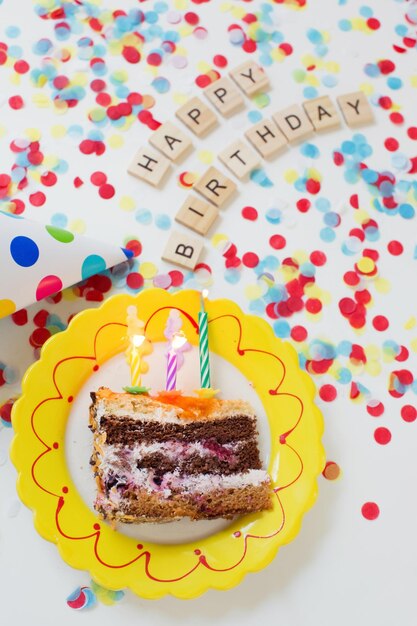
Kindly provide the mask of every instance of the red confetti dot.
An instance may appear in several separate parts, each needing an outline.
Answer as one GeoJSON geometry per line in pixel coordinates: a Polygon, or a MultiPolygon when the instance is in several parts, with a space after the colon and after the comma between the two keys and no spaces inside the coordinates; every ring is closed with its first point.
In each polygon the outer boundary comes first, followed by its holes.
{"type": "Polygon", "coordinates": [[[416,420],[417,416],[417,410],[414,406],[410,405],[404,405],[401,409],[401,416],[404,421],[408,422],[412,422],[416,420]]]}
{"type": "Polygon", "coordinates": [[[256,51],[257,47],[257,46],[256,42],[250,39],[248,39],[243,43],[242,48],[245,52],[251,53],[256,51]]]}
{"type": "Polygon", "coordinates": [[[75,177],[73,183],[75,188],[78,188],[84,184],[83,180],[79,177],[75,177]]]}
{"type": "Polygon", "coordinates": [[[399,241],[393,240],[388,243],[387,248],[390,253],[391,254],[395,256],[401,255],[402,254],[404,249],[402,244],[399,241]]]}
{"type": "Polygon", "coordinates": [[[24,74],[28,72],[30,68],[29,64],[24,60],[19,60],[15,62],[14,67],[15,71],[20,74],[24,74]]]}
{"type": "Polygon", "coordinates": [[[171,278],[171,285],[174,286],[181,286],[184,280],[184,276],[182,272],[178,270],[173,270],[168,272],[171,278]]]}
{"type": "Polygon", "coordinates": [[[384,144],[387,150],[393,152],[399,149],[399,142],[394,138],[390,137],[385,140],[384,144]]]}
{"type": "Polygon", "coordinates": [[[371,521],[377,519],[380,513],[380,512],[379,508],[377,504],[373,502],[367,502],[362,506],[361,511],[364,518],[371,521]]]}
{"type": "Polygon", "coordinates": [[[41,180],[42,184],[48,187],[51,187],[55,185],[57,181],[57,177],[55,173],[54,172],[48,171],[41,175],[41,180]]]}
{"type": "Polygon", "coordinates": [[[306,340],[308,335],[307,330],[302,326],[297,326],[299,325],[295,326],[291,329],[291,337],[294,341],[301,342],[306,340]]]}
{"type": "Polygon", "coordinates": [[[12,319],[15,324],[19,326],[25,325],[28,321],[27,309],[21,309],[12,314],[12,319]]]}
{"type": "Polygon", "coordinates": [[[389,443],[390,442],[392,437],[391,433],[389,429],[384,427],[379,427],[374,431],[374,435],[375,441],[381,445],[385,445],[389,443]]]}
{"type": "Polygon", "coordinates": [[[207,74],[203,74],[198,76],[195,80],[196,84],[201,88],[204,88],[211,84],[212,80],[207,74]]]}
{"type": "Polygon", "coordinates": [[[410,139],[417,140],[417,127],[410,127],[409,129],[408,127],[407,133],[410,139]]]}
{"type": "Polygon", "coordinates": [[[144,282],[144,278],[141,274],[136,272],[131,272],[127,277],[126,282],[128,286],[132,289],[139,289],[143,286],[144,282]]]}
{"type": "Polygon", "coordinates": [[[90,88],[95,92],[97,93],[104,90],[106,86],[106,82],[101,79],[93,79],[90,84],[90,88]]]}
{"type": "Polygon", "coordinates": [[[139,51],[135,48],[132,46],[124,46],[122,53],[123,56],[127,62],[134,64],[139,62],[141,57],[139,51]]]}
{"type": "Polygon", "coordinates": [[[397,124],[395,125],[400,125],[404,123],[404,118],[402,114],[398,112],[393,112],[391,113],[390,113],[389,117],[392,123],[397,124]]]}
{"type": "Polygon", "coordinates": [[[0,188],[7,188],[9,185],[11,181],[11,177],[9,175],[5,174],[0,174],[0,188]]]}
{"type": "Polygon", "coordinates": [[[259,263],[259,259],[258,255],[252,252],[248,252],[243,255],[242,260],[243,264],[247,267],[252,268],[256,267],[259,263]]]}
{"type": "Polygon", "coordinates": [[[99,187],[99,195],[104,199],[108,199],[112,198],[115,194],[115,189],[111,184],[105,183],[99,187]]]}
{"type": "Polygon", "coordinates": [[[218,55],[220,54],[213,56],[213,62],[216,67],[220,67],[221,68],[226,67],[228,62],[226,58],[222,55],[218,55]]]}
{"type": "Polygon", "coordinates": [[[29,199],[30,203],[34,206],[41,206],[45,203],[46,199],[46,197],[44,193],[40,191],[39,191],[32,194],[30,194],[29,199]]]}
{"type": "Polygon", "coordinates": [[[36,313],[33,319],[34,324],[39,327],[45,327],[47,322],[47,319],[49,315],[48,311],[44,309],[42,309],[36,313]]]}
{"type": "Polygon", "coordinates": [[[313,251],[310,255],[310,261],[316,266],[321,266],[325,264],[327,260],[327,258],[324,252],[320,251],[313,251]]]}
{"type": "Polygon", "coordinates": [[[385,408],[383,402],[379,402],[375,404],[373,403],[368,403],[366,408],[369,415],[374,416],[372,417],[377,417],[381,416],[384,412],[385,408]]]}
{"type": "Polygon", "coordinates": [[[133,251],[133,253],[134,257],[138,257],[141,254],[142,250],[142,245],[139,240],[132,239],[125,244],[125,248],[129,250],[133,251]]]}
{"type": "Polygon", "coordinates": [[[286,239],[282,235],[276,234],[272,236],[271,236],[269,240],[269,243],[273,249],[279,250],[284,248],[286,244],[286,239]]]}
{"type": "Polygon", "coordinates": [[[344,316],[348,316],[354,313],[357,307],[357,304],[353,299],[349,298],[342,298],[339,303],[339,307],[340,311],[344,316]]]}
{"type": "Polygon", "coordinates": [[[282,43],[278,46],[280,50],[282,50],[285,54],[287,56],[291,55],[293,51],[293,47],[288,43],[284,43],[286,42],[282,43]]]}
{"type": "Polygon", "coordinates": [[[387,318],[386,317],[382,315],[378,315],[373,318],[372,323],[374,327],[377,331],[385,331],[389,326],[389,322],[387,318]]]}
{"type": "Polygon", "coordinates": [[[297,208],[300,212],[305,213],[310,209],[311,205],[311,204],[310,200],[303,198],[299,200],[298,200],[296,204],[297,208]]]}
{"type": "Polygon", "coordinates": [[[319,181],[312,179],[308,179],[306,183],[306,190],[310,193],[314,195],[318,193],[319,193],[320,189],[321,189],[321,185],[319,181]]]}
{"type": "Polygon", "coordinates": [[[330,402],[335,400],[337,396],[337,391],[335,387],[333,385],[329,384],[325,384],[320,387],[319,391],[319,395],[322,400],[326,402],[330,402]]]}
{"type": "Polygon", "coordinates": [[[242,209],[241,213],[243,218],[251,221],[255,221],[258,217],[258,212],[255,208],[250,206],[247,206],[242,209]]]}
{"type": "Polygon", "coordinates": [[[160,54],[156,53],[150,53],[147,58],[147,63],[152,66],[157,66],[161,65],[162,62],[162,58],[160,54]]]}
{"type": "Polygon", "coordinates": [[[349,271],[344,274],[344,281],[347,285],[351,286],[355,286],[360,282],[360,278],[356,272],[352,271],[349,271]]]}
{"type": "Polygon", "coordinates": [[[382,109],[387,110],[391,108],[392,106],[392,101],[390,97],[386,96],[383,96],[379,98],[379,103],[382,109]]]}
{"type": "Polygon", "coordinates": [[[378,30],[380,27],[380,21],[377,19],[372,17],[368,19],[367,22],[368,27],[372,30],[378,30]]]}
{"type": "Polygon", "coordinates": [[[313,314],[315,314],[319,313],[322,309],[322,304],[320,300],[315,298],[311,298],[306,301],[306,307],[307,311],[313,314]]]}
{"type": "Polygon", "coordinates": [[[107,176],[104,172],[98,171],[91,173],[90,179],[92,183],[93,184],[97,186],[104,185],[107,181],[107,176]]]}
{"type": "Polygon", "coordinates": [[[192,12],[187,12],[184,16],[184,18],[187,23],[191,25],[197,25],[199,22],[199,17],[196,13],[192,12]]]}
{"type": "Polygon", "coordinates": [[[10,108],[14,110],[18,110],[22,108],[23,108],[24,104],[23,98],[18,95],[14,95],[16,96],[11,96],[8,101],[10,108]]]}
{"type": "Polygon", "coordinates": [[[36,328],[31,335],[29,339],[29,343],[34,347],[38,347],[42,346],[51,335],[50,331],[46,328],[36,328]]]}

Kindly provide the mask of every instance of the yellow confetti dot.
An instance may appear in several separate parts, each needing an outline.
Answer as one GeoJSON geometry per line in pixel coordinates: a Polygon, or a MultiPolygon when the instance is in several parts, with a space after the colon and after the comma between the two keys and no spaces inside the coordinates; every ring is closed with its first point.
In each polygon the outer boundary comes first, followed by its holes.
{"type": "Polygon", "coordinates": [[[368,362],[367,362],[365,366],[365,370],[369,375],[374,376],[378,376],[381,372],[382,368],[380,363],[377,361],[373,360],[368,362]]]}
{"type": "Polygon", "coordinates": [[[51,102],[49,98],[46,94],[40,93],[36,93],[32,95],[32,102],[39,108],[47,108],[51,106],[51,102]]]}
{"type": "Polygon", "coordinates": [[[0,299],[0,318],[3,317],[7,316],[15,312],[16,308],[15,304],[12,300],[8,299],[0,299]]]}
{"type": "Polygon", "coordinates": [[[143,98],[142,105],[145,109],[149,109],[153,107],[155,104],[155,100],[152,96],[148,95],[144,95],[143,98]]]}
{"type": "Polygon", "coordinates": [[[145,262],[140,265],[140,266],[139,270],[145,279],[151,279],[155,276],[157,272],[157,268],[155,264],[150,262],[145,262]]]}
{"type": "Polygon", "coordinates": [[[200,150],[198,153],[198,158],[201,163],[206,164],[210,164],[213,162],[214,158],[214,154],[212,151],[208,150],[200,150]]]}
{"type": "Polygon", "coordinates": [[[59,164],[59,160],[58,156],[54,155],[48,155],[44,157],[43,164],[44,168],[50,170],[54,168],[59,164]]]}
{"type": "Polygon", "coordinates": [[[269,105],[270,103],[270,98],[268,94],[264,93],[260,93],[255,95],[252,99],[253,103],[259,108],[263,108],[269,105]]]}
{"type": "Polygon", "coordinates": [[[27,138],[31,141],[39,141],[41,138],[41,133],[40,129],[36,128],[26,128],[24,132],[27,138]]]}
{"type": "Polygon", "coordinates": [[[417,352],[417,338],[416,338],[411,341],[410,346],[413,351],[413,352],[417,352]]]}
{"type": "Polygon", "coordinates": [[[125,195],[121,197],[119,201],[119,205],[121,209],[127,211],[131,211],[135,209],[136,205],[134,199],[130,196],[125,195]]]}
{"type": "Polygon", "coordinates": [[[262,295],[262,291],[259,285],[247,285],[245,289],[245,296],[250,300],[255,300],[261,297],[262,295]]]}
{"type": "Polygon", "coordinates": [[[289,169],[284,172],[284,178],[286,182],[290,184],[294,183],[297,179],[298,178],[298,174],[296,170],[292,169],[289,169]]]}
{"type": "Polygon", "coordinates": [[[359,87],[359,89],[365,93],[365,95],[370,96],[374,93],[374,86],[369,83],[362,83],[359,87]]]}
{"type": "Polygon", "coordinates": [[[121,135],[117,134],[113,134],[108,137],[108,145],[113,149],[117,149],[121,148],[124,144],[124,139],[121,135]]]}
{"type": "Polygon", "coordinates": [[[210,71],[211,69],[211,65],[205,61],[199,61],[197,64],[197,68],[200,73],[206,73],[210,71]]]}
{"type": "Polygon", "coordinates": [[[367,274],[374,272],[375,266],[374,260],[368,257],[363,257],[358,261],[357,266],[358,270],[362,273],[367,274]]]}
{"type": "Polygon", "coordinates": [[[391,285],[390,281],[384,278],[376,278],[374,282],[375,287],[378,292],[384,294],[389,293],[391,289],[391,285]]]}
{"type": "Polygon", "coordinates": [[[211,244],[217,249],[220,245],[224,244],[229,241],[229,239],[225,234],[219,233],[217,233],[212,236],[211,240],[211,244]]]}
{"type": "Polygon", "coordinates": [[[74,85],[81,86],[85,86],[88,84],[89,78],[89,74],[86,72],[76,72],[72,77],[72,82],[74,85]]]}
{"type": "Polygon", "coordinates": [[[416,319],[413,315],[412,317],[410,317],[404,325],[404,328],[407,330],[414,328],[416,325],[416,319]]]}
{"type": "Polygon", "coordinates": [[[68,226],[68,230],[76,234],[84,234],[86,230],[86,225],[83,219],[76,219],[72,221],[71,221],[68,226]]]}
{"type": "Polygon", "coordinates": [[[65,136],[67,131],[66,127],[63,125],[53,125],[50,130],[52,137],[59,139],[65,136]]]}

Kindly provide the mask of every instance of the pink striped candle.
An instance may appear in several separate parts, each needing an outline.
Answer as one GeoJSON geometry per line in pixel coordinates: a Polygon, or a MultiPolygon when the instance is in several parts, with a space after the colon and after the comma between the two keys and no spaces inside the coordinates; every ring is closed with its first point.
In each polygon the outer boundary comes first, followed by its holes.
{"type": "Polygon", "coordinates": [[[171,391],[176,389],[176,385],[178,362],[177,350],[182,347],[187,340],[185,336],[181,334],[175,334],[172,339],[171,346],[167,356],[167,367],[166,390],[171,391]]]}

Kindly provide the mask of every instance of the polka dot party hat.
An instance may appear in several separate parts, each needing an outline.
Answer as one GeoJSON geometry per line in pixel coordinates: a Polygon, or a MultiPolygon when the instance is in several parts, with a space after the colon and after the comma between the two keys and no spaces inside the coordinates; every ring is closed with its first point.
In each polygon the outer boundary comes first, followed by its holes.
{"type": "Polygon", "coordinates": [[[0,211],[0,245],[1,255],[0,290],[0,318],[13,313],[21,308],[58,292],[64,288],[124,261],[133,255],[132,251],[86,237],[78,236],[67,230],[50,225],[46,225],[14,215],[0,211]]]}

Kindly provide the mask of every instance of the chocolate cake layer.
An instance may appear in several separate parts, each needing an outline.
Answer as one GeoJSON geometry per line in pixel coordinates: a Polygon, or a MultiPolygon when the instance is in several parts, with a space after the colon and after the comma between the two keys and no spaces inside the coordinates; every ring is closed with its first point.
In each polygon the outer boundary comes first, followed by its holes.
{"type": "Polygon", "coordinates": [[[100,431],[106,433],[106,444],[120,444],[133,446],[136,441],[167,441],[173,439],[186,442],[192,442],[211,439],[215,439],[220,445],[238,440],[247,440],[256,436],[256,426],[252,417],[242,415],[230,417],[226,420],[206,421],[196,421],[183,424],[171,423],[172,422],[163,423],[155,421],[132,419],[127,416],[122,417],[110,416],[102,416],[100,422],[100,431]]]}
{"type": "Polygon", "coordinates": [[[225,455],[222,453],[223,458],[213,455],[206,455],[202,456],[196,453],[184,458],[171,459],[160,453],[147,454],[136,462],[136,468],[153,469],[161,474],[177,470],[181,473],[194,474],[202,473],[207,474],[224,474],[226,475],[237,472],[245,472],[251,469],[261,469],[261,464],[256,440],[244,441],[238,451],[225,455]]]}

